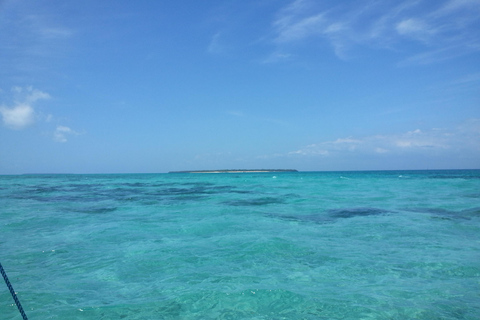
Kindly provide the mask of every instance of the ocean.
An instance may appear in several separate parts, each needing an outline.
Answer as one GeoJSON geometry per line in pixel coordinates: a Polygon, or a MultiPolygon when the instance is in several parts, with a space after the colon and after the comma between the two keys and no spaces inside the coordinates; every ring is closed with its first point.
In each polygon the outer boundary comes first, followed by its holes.
{"type": "MultiPolygon", "coordinates": [[[[0,260],[29,319],[381,319],[480,319],[480,170],[436,171],[304,172],[230,173],[19,175],[0,176],[0,260]]],[[[0,319],[22,319],[5,284],[0,278],[0,319]]]]}

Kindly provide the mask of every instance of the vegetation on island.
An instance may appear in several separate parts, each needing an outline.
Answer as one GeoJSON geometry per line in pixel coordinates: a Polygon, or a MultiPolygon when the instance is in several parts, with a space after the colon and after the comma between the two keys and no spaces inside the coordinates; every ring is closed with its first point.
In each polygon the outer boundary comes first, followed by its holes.
{"type": "Polygon", "coordinates": [[[292,169],[223,169],[219,170],[204,170],[182,171],[171,171],[168,173],[251,173],[272,172],[298,172],[298,170],[292,169]]]}

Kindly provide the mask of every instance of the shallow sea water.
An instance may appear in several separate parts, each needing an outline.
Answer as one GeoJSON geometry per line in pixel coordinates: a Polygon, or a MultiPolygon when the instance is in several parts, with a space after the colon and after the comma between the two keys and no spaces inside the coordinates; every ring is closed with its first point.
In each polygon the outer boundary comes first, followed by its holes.
{"type": "MultiPolygon", "coordinates": [[[[452,171],[302,172],[295,173],[64,175],[38,175],[0,176],[0,261],[5,269],[29,319],[400,319],[480,319],[480,170],[457,170],[452,171]]],[[[22,319],[4,282],[0,287],[0,314],[3,319],[22,319]]]]}

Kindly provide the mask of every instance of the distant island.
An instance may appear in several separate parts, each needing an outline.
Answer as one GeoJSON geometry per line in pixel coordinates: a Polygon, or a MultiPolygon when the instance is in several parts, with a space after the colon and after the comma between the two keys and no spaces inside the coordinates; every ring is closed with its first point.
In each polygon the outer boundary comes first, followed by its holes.
{"type": "Polygon", "coordinates": [[[168,173],[252,173],[273,172],[298,172],[298,170],[292,169],[224,169],[220,170],[205,170],[183,171],[171,171],[168,173]]]}

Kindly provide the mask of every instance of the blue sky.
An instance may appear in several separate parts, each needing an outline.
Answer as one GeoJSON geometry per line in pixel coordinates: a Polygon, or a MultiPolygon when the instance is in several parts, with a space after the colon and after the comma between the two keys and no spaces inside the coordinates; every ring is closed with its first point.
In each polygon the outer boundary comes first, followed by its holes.
{"type": "Polygon", "coordinates": [[[315,1],[311,0],[134,1],[120,0],[47,1],[0,0],[0,174],[35,173],[125,173],[237,168],[294,168],[300,170],[355,170],[480,168],[480,0],[315,1]]]}

